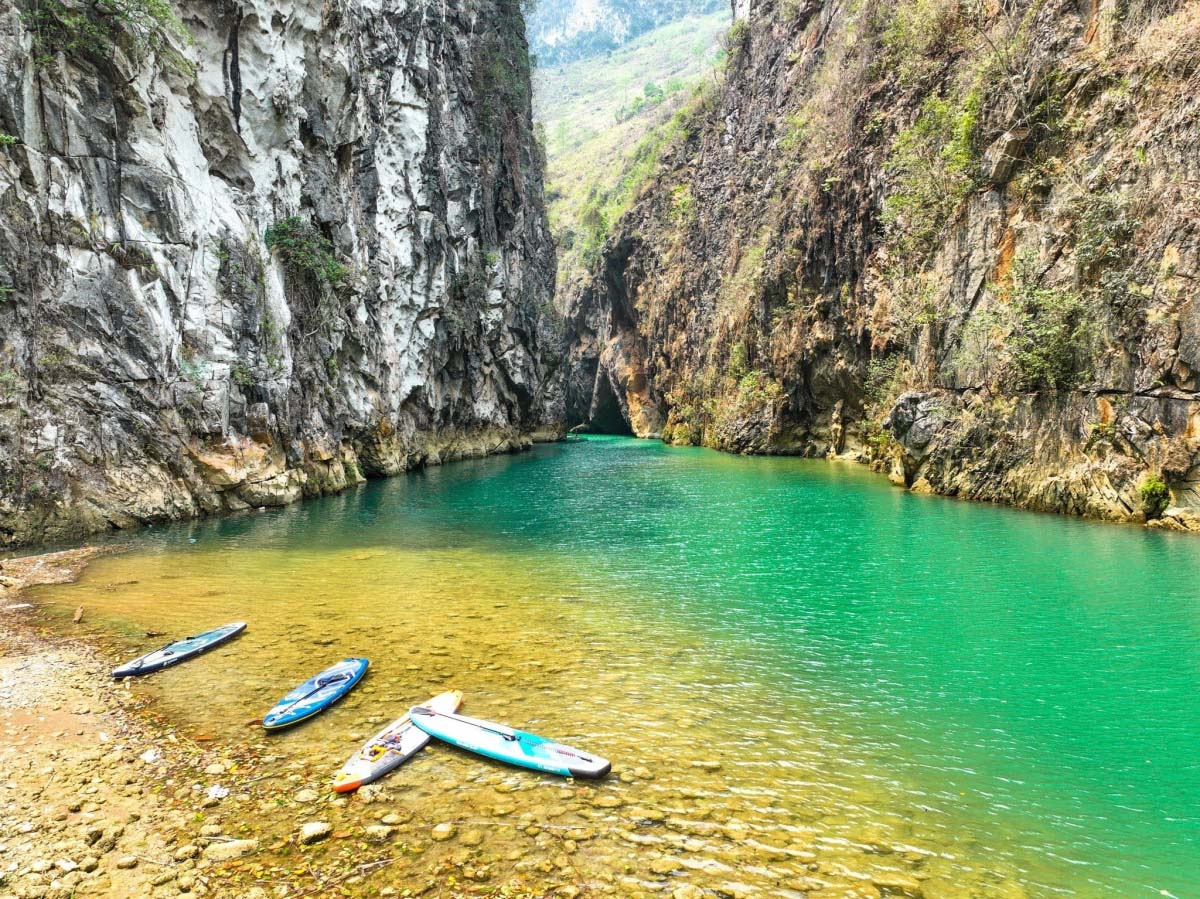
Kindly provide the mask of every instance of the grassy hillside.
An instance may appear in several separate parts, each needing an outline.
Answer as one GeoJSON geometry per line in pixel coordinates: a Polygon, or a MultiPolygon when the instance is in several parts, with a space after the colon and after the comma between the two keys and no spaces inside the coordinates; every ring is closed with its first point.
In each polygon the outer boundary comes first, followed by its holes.
{"type": "Polygon", "coordinates": [[[650,130],[670,118],[682,105],[700,78],[712,77],[712,70],[721,53],[721,36],[730,23],[725,12],[684,19],[645,34],[611,54],[535,71],[535,116],[545,131],[548,160],[547,183],[550,217],[559,248],[559,287],[582,274],[580,215],[590,195],[605,191],[618,180],[628,158],[650,130]]]}
{"type": "Polygon", "coordinates": [[[641,35],[687,16],[703,16],[729,8],[728,0],[538,0],[527,18],[531,51],[547,65],[558,65],[604,54],[624,46],[641,35]]]}

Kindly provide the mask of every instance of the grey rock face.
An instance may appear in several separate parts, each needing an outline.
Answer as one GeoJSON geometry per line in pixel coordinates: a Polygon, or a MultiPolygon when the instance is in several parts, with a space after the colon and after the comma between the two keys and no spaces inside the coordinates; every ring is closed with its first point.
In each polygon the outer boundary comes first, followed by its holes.
{"type": "Polygon", "coordinates": [[[86,48],[65,51],[36,44],[25,3],[0,10],[0,131],[15,139],[0,147],[0,546],[217,511],[286,503],[429,462],[522,448],[547,418],[541,315],[553,290],[554,256],[543,208],[540,150],[532,137],[523,21],[516,0],[467,0],[446,4],[393,0],[186,2],[175,5],[191,37],[181,66],[122,32],[86,48]]]}
{"type": "Polygon", "coordinates": [[[883,427],[890,431],[909,454],[916,458],[921,458],[935,436],[946,424],[936,397],[921,392],[908,392],[900,397],[883,423],[883,427]]]}

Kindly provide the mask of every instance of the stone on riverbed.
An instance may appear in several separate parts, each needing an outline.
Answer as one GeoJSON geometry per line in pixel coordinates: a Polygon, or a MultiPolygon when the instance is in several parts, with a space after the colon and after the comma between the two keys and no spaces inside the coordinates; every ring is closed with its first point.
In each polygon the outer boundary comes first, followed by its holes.
{"type": "Polygon", "coordinates": [[[203,851],[203,856],[207,859],[213,861],[227,861],[240,858],[258,850],[260,842],[256,839],[245,839],[223,842],[215,842],[208,845],[203,851]]]}
{"type": "Polygon", "coordinates": [[[922,891],[921,882],[911,875],[897,871],[877,872],[872,877],[873,884],[878,888],[901,892],[913,895],[920,895],[922,891]]]}
{"type": "Polygon", "coordinates": [[[116,863],[116,868],[123,870],[130,870],[136,868],[139,861],[136,856],[129,855],[119,858],[116,863]]]}
{"type": "Polygon", "coordinates": [[[294,798],[297,802],[306,804],[314,802],[319,799],[319,795],[315,790],[309,789],[303,789],[295,794],[294,798]]]}
{"type": "Polygon", "coordinates": [[[327,822],[308,822],[303,825],[300,831],[299,839],[302,844],[307,845],[317,842],[326,838],[331,834],[333,829],[331,824],[327,822]]]}
{"type": "Polygon", "coordinates": [[[394,832],[394,827],[381,824],[369,825],[364,828],[364,833],[368,839],[377,842],[385,842],[390,840],[394,832]]]}
{"type": "Polygon", "coordinates": [[[451,839],[457,834],[457,826],[450,822],[445,822],[437,825],[431,830],[431,839],[438,842],[443,842],[451,839]]]}
{"type": "Polygon", "coordinates": [[[193,844],[187,844],[178,848],[174,854],[175,861],[182,861],[196,858],[200,853],[200,848],[193,844]]]}

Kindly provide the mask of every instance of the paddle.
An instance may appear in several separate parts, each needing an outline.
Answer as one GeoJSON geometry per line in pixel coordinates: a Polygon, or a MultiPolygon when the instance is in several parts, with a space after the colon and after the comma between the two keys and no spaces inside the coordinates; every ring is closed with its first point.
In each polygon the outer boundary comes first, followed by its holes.
{"type": "Polygon", "coordinates": [[[327,679],[319,678],[316,682],[314,688],[287,705],[276,714],[277,717],[281,716],[298,704],[323,689],[338,682],[349,679],[352,675],[348,672],[344,672],[327,679]]]}
{"type": "MultiPolygon", "coordinates": [[[[468,723],[478,729],[495,734],[510,742],[516,742],[520,741],[521,737],[514,733],[510,733],[478,723],[473,721],[463,723],[468,723]]],[[[418,706],[411,709],[409,714],[419,714],[433,717],[442,714],[426,707],[422,707],[418,706]]],[[[457,720],[463,720],[459,716],[449,715],[444,716],[457,720]]]]}

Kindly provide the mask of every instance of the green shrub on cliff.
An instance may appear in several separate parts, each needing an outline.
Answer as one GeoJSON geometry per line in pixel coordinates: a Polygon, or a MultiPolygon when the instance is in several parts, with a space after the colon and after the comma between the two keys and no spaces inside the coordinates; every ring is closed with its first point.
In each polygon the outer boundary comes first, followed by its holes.
{"type": "Polygon", "coordinates": [[[482,31],[480,55],[477,59],[474,73],[476,90],[479,96],[480,118],[485,130],[493,135],[513,127],[520,129],[528,122],[527,112],[530,100],[531,74],[534,62],[525,39],[524,13],[531,5],[520,0],[498,0],[496,7],[497,20],[482,31]]]}
{"type": "Polygon", "coordinates": [[[907,268],[918,268],[943,239],[945,229],[977,184],[980,156],[976,138],[983,97],[979,90],[974,90],[961,99],[930,97],[925,101],[914,124],[897,136],[884,168],[892,179],[892,188],[885,202],[883,217],[889,241],[907,268]]]}
{"type": "Polygon", "coordinates": [[[730,348],[727,371],[728,376],[736,381],[740,381],[748,372],[748,353],[744,342],[738,341],[730,348]]]}
{"type": "Polygon", "coordinates": [[[1139,491],[1143,510],[1148,518],[1153,519],[1160,518],[1170,504],[1170,492],[1166,483],[1158,475],[1150,475],[1142,484],[1139,491]]]}
{"type": "Polygon", "coordinates": [[[744,374],[738,383],[737,402],[738,407],[750,407],[773,403],[784,397],[784,391],[780,383],[764,372],[753,370],[744,374]]]}
{"type": "Polygon", "coordinates": [[[891,13],[883,32],[883,40],[888,62],[896,71],[902,85],[911,85],[937,69],[938,61],[959,49],[967,30],[975,20],[976,12],[963,0],[902,0],[891,7],[891,13]]]}
{"type": "Polygon", "coordinates": [[[749,24],[745,19],[738,19],[733,23],[724,37],[723,44],[727,54],[727,60],[735,60],[748,49],[750,40],[751,32],[749,24]]]}
{"type": "Polygon", "coordinates": [[[1119,194],[1088,194],[1077,206],[1077,221],[1074,229],[1076,242],[1075,253],[1078,274],[1081,280],[1094,275],[1102,268],[1125,263],[1132,249],[1132,239],[1140,223],[1129,215],[1127,199],[1119,194]]]}
{"type": "Polygon", "coordinates": [[[1014,328],[1009,344],[1020,390],[1073,389],[1091,376],[1098,328],[1093,310],[1078,291],[1040,286],[1033,258],[1023,253],[1015,262],[1011,298],[1012,307],[1015,317],[1014,328]]]}
{"type": "Polygon", "coordinates": [[[23,16],[24,24],[33,37],[34,60],[37,65],[48,65],[58,53],[79,57],[97,56],[110,57],[115,42],[123,36],[136,56],[158,53],[171,68],[189,74],[193,67],[173,46],[174,42],[189,44],[192,37],[166,0],[93,0],[85,5],[54,0],[31,0],[23,16]]]}
{"type": "Polygon", "coordinates": [[[864,394],[865,404],[871,416],[885,412],[894,402],[903,390],[916,381],[916,373],[913,364],[907,357],[900,353],[893,352],[889,354],[872,358],[868,364],[867,375],[864,384],[864,394]]]}
{"type": "Polygon", "coordinates": [[[242,360],[237,360],[231,367],[230,372],[233,380],[240,388],[248,388],[254,386],[255,382],[253,371],[249,364],[242,360]]]}
{"type": "Polygon", "coordinates": [[[0,369],[0,401],[9,402],[15,397],[19,383],[19,377],[16,371],[10,368],[0,369]]]}
{"type": "Polygon", "coordinates": [[[671,190],[671,218],[676,225],[682,227],[689,225],[695,220],[696,214],[695,201],[689,184],[681,184],[671,190]]]}
{"type": "Polygon", "coordinates": [[[264,236],[266,245],[294,272],[307,274],[320,283],[333,287],[339,286],[349,274],[349,269],[335,257],[332,242],[313,225],[299,216],[291,216],[276,222],[267,228],[264,236]]]}
{"type": "Polygon", "coordinates": [[[750,370],[736,380],[731,377],[724,378],[725,392],[708,398],[705,404],[705,417],[712,427],[702,429],[705,442],[724,449],[742,452],[748,448],[747,438],[763,447],[774,427],[778,412],[786,393],[781,383],[764,371],[750,370]]]}

